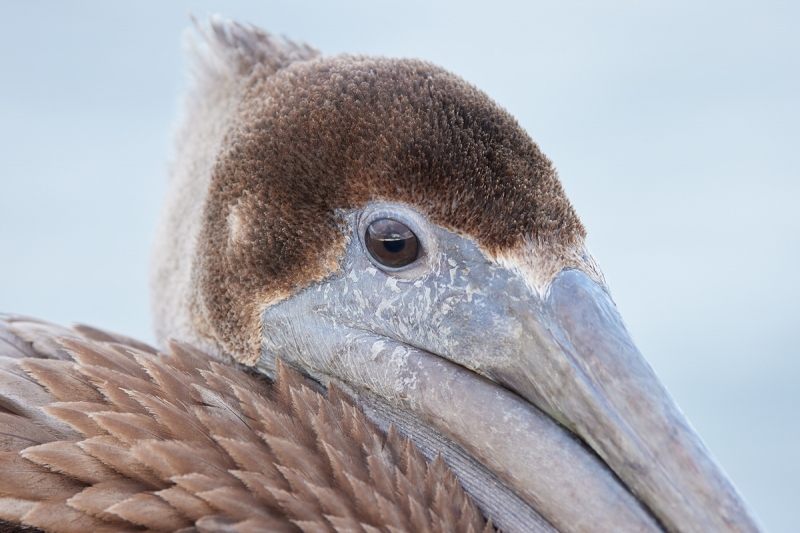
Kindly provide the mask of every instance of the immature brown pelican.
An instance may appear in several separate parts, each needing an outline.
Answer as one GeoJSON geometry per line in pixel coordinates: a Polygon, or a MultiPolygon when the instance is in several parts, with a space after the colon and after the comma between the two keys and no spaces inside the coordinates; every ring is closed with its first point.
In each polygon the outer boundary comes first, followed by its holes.
{"type": "MultiPolygon", "coordinates": [[[[584,245],[585,233],[549,162],[512,117],[477,89],[431,63],[352,56],[322,57],[314,49],[275,39],[254,28],[223,22],[211,23],[206,50],[196,56],[196,86],[188,101],[161,232],[154,251],[153,296],[159,341],[170,337],[220,359],[252,367],[269,376],[288,374],[279,360],[332,391],[334,408],[313,395],[314,415],[336,426],[338,417],[349,417],[340,389],[357,403],[374,423],[387,430],[392,423],[432,460],[439,452],[484,514],[504,531],[757,531],[754,518],[628,337],[596,264],[584,245]]],[[[53,461],[59,443],[7,456],[84,484],[47,496],[110,527],[121,520],[166,529],[251,524],[204,506],[219,471],[221,482],[255,487],[242,464],[248,452],[227,450],[239,432],[209,429],[215,414],[231,412],[259,437],[241,437],[254,446],[266,443],[285,484],[284,492],[311,484],[301,502],[316,501],[315,520],[299,518],[273,485],[264,495],[305,531],[417,527],[387,518],[405,505],[410,516],[428,515],[418,502],[428,500],[455,528],[482,528],[465,496],[446,506],[440,492],[427,484],[422,497],[405,497],[395,506],[374,503],[385,523],[337,522],[355,516],[323,509],[322,498],[340,498],[349,490],[364,509],[368,492],[388,498],[397,491],[409,467],[379,480],[370,473],[352,478],[334,474],[371,453],[342,443],[352,453],[336,465],[336,444],[352,438],[350,421],[336,442],[314,445],[325,439],[301,434],[306,447],[326,456],[319,466],[333,481],[291,481],[308,466],[285,466],[273,435],[251,424],[276,425],[250,404],[223,367],[173,349],[166,363],[133,346],[136,358],[88,355],[111,347],[92,348],[85,341],[64,341],[76,363],[61,363],[61,384],[77,382],[79,402],[92,401],[90,422],[73,414],[89,407],[72,403],[37,411],[28,407],[67,401],[48,381],[54,369],[18,356],[6,363],[19,391],[3,404],[17,424],[21,416],[36,421],[21,438],[37,443],[36,427],[49,427],[58,439],[77,439],[53,461]],[[188,444],[159,445],[152,440],[181,437],[166,416],[154,414],[163,401],[199,420],[205,444],[227,457],[221,464],[188,444]],[[162,458],[192,448],[195,460],[214,467],[200,472],[162,458]],[[131,445],[135,466],[112,468],[102,454],[118,454],[131,445]],[[79,439],[109,433],[115,453],[79,439]],[[116,482],[138,475],[148,488],[125,492],[116,482]],[[142,519],[160,514],[177,518],[168,528],[142,519]],[[112,404],[123,413],[108,416],[98,406],[112,404]],[[79,479],[66,466],[83,460],[79,479]]],[[[56,529],[58,521],[29,521],[35,488],[4,507],[3,519],[56,529]]],[[[17,348],[42,354],[52,335],[8,326],[17,348]]],[[[441,460],[413,479],[446,478],[441,460]]],[[[224,493],[231,507],[246,490],[224,493]]]]}

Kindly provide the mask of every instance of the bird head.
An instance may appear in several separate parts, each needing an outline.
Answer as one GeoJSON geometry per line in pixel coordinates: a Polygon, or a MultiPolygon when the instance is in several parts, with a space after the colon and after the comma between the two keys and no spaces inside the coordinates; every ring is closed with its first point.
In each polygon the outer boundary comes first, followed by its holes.
{"type": "Polygon", "coordinates": [[[187,101],[164,218],[154,251],[153,296],[158,335],[194,343],[213,353],[271,375],[278,358],[326,386],[332,382],[351,394],[378,425],[395,424],[430,455],[442,453],[486,514],[504,529],[515,530],[539,520],[561,530],[623,531],[752,531],[758,529],[743,502],[631,340],[599,269],[585,245],[586,232],[562,188],[553,165],[510,114],[469,83],[439,67],[423,61],[354,56],[324,57],[309,47],[276,39],[253,27],[213,20],[195,58],[195,86],[187,101]]]}

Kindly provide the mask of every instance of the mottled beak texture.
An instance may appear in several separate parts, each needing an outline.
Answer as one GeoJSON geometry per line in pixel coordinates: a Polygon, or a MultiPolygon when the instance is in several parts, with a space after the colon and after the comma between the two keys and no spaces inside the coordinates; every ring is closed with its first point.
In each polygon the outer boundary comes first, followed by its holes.
{"type": "Polygon", "coordinates": [[[554,279],[544,303],[544,312],[540,319],[556,343],[548,354],[536,353],[519,359],[518,372],[497,379],[529,399],[543,397],[542,408],[582,438],[670,531],[753,531],[757,529],[743,501],[636,347],[606,289],[578,270],[565,270],[554,279]],[[559,374],[558,387],[541,387],[534,374],[550,371],[559,374]]]}
{"type": "Polygon", "coordinates": [[[544,531],[758,531],[746,507],[634,345],[605,287],[592,274],[592,270],[564,269],[541,291],[518,270],[500,264],[471,240],[432,224],[412,209],[398,204],[380,204],[346,214],[349,244],[338,274],[264,311],[261,368],[270,373],[277,355],[324,384],[332,381],[362,400],[365,409],[380,425],[396,424],[432,456],[441,451],[486,514],[505,531],[524,531],[537,522],[544,531]],[[419,236],[427,254],[410,269],[397,272],[381,269],[369,255],[363,242],[363,223],[376,213],[401,220],[419,236]]]}

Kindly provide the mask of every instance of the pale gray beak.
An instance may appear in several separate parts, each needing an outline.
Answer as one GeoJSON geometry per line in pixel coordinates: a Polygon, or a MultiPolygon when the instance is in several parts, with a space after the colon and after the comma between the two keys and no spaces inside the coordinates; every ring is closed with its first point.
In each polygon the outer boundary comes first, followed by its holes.
{"type": "Polygon", "coordinates": [[[353,394],[378,425],[395,424],[431,457],[441,452],[480,507],[503,531],[594,531],[753,532],[759,529],[742,500],[633,343],[607,290],[580,270],[563,270],[553,279],[542,297],[521,274],[490,259],[473,241],[433,225],[403,206],[378,205],[375,209],[390,209],[420,236],[429,254],[412,271],[388,272],[376,267],[360,242],[359,212],[347,215],[353,229],[340,273],[264,311],[261,369],[269,374],[277,356],[324,384],[335,383],[353,394]]]}
{"type": "Polygon", "coordinates": [[[669,531],[757,531],[742,500],[632,341],[612,300],[602,287],[579,270],[565,270],[555,278],[541,308],[530,310],[520,309],[529,331],[537,331],[536,341],[520,349],[528,355],[517,358],[514,363],[484,369],[485,373],[538,406],[578,435],[593,449],[669,531]]]}

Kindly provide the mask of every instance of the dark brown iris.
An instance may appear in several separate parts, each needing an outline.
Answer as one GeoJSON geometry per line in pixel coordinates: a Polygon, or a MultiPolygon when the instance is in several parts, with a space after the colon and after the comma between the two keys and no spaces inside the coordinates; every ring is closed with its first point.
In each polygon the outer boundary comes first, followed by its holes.
{"type": "Polygon", "coordinates": [[[366,232],[365,239],[368,250],[375,260],[386,267],[397,268],[412,264],[419,256],[419,242],[417,236],[403,223],[389,219],[380,219],[371,223],[366,232]]]}

